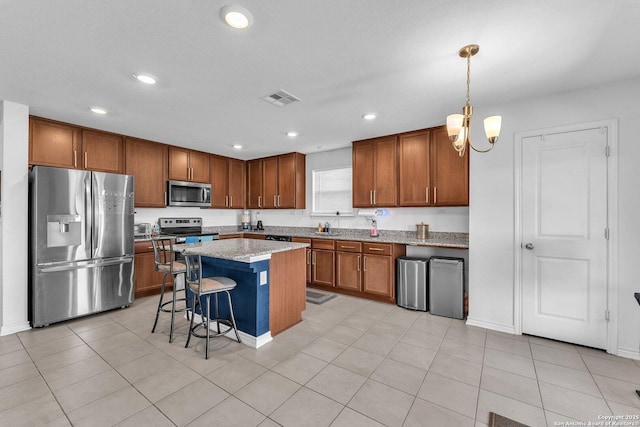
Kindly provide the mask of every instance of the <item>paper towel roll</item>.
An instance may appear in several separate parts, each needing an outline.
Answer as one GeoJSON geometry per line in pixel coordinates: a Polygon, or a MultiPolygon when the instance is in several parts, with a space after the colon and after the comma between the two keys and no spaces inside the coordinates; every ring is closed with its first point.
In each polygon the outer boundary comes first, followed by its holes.
{"type": "Polygon", "coordinates": [[[373,217],[379,216],[382,215],[383,211],[382,209],[372,208],[374,209],[359,209],[358,214],[358,216],[373,217]]]}

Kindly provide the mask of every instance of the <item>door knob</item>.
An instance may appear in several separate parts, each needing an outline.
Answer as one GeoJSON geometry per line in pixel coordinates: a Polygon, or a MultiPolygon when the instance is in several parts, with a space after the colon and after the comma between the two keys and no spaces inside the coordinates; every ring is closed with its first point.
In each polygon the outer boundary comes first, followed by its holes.
{"type": "Polygon", "coordinates": [[[534,245],[531,243],[527,243],[525,246],[525,247],[527,250],[531,250],[534,249],[534,245]]]}

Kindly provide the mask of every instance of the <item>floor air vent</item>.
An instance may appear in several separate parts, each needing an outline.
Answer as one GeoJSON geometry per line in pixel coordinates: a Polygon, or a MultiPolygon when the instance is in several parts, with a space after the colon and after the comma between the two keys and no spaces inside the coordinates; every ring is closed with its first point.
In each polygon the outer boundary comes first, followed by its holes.
{"type": "Polygon", "coordinates": [[[279,90],[278,92],[268,95],[262,98],[264,100],[276,106],[281,107],[289,104],[295,102],[300,102],[301,100],[293,95],[283,90],[279,90]]]}

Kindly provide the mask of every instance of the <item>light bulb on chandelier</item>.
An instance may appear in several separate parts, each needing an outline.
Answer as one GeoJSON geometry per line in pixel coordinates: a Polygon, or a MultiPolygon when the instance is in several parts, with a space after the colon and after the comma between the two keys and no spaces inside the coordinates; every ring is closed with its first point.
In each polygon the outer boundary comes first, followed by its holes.
{"type": "Polygon", "coordinates": [[[459,56],[467,59],[467,77],[466,102],[462,110],[462,114],[452,114],[447,117],[447,130],[449,138],[453,145],[454,149],[458,152],[460,157],[464,156],[467,144],[476,152],[487,152],[492,149],[499,136],[501,125],[501,116],[495,116],[487,117],[484,121],[485,132],[490,145],[488,149],[478,149],[472,143],[470,138],[471,128],[471,120],[473,113],[473,108],[470,104],[470,58],[479,52],[479,45],[474,44],[465,46],[459,50],[459,56]]]}

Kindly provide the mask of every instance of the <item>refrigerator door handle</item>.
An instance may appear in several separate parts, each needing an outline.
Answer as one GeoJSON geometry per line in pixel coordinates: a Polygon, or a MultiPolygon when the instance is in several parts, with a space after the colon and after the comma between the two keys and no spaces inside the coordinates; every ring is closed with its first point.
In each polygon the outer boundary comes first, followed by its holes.
{"type": "Polygon", "coordinates": [[[122,264],[127,264],[132,262],[134,258],[130,257],[124,257],[112,258],[101,260],[83,261],[68,263],[55,263],[38,265],[38,270],[43,273],[46,273],[75,270],[85,268],[92,268],[103,267],[122,264]]]}
{"type": "Polygon", "coordinates": [[[86,248],[90,249],[90,253],[89,256],[93,257],[94,252],[93,241],[93,221],[94,219],[92,213],[92,174],[88,173],[84,180],[84,206],[85,230],[85,240],[84,244],[86,248]]]}

